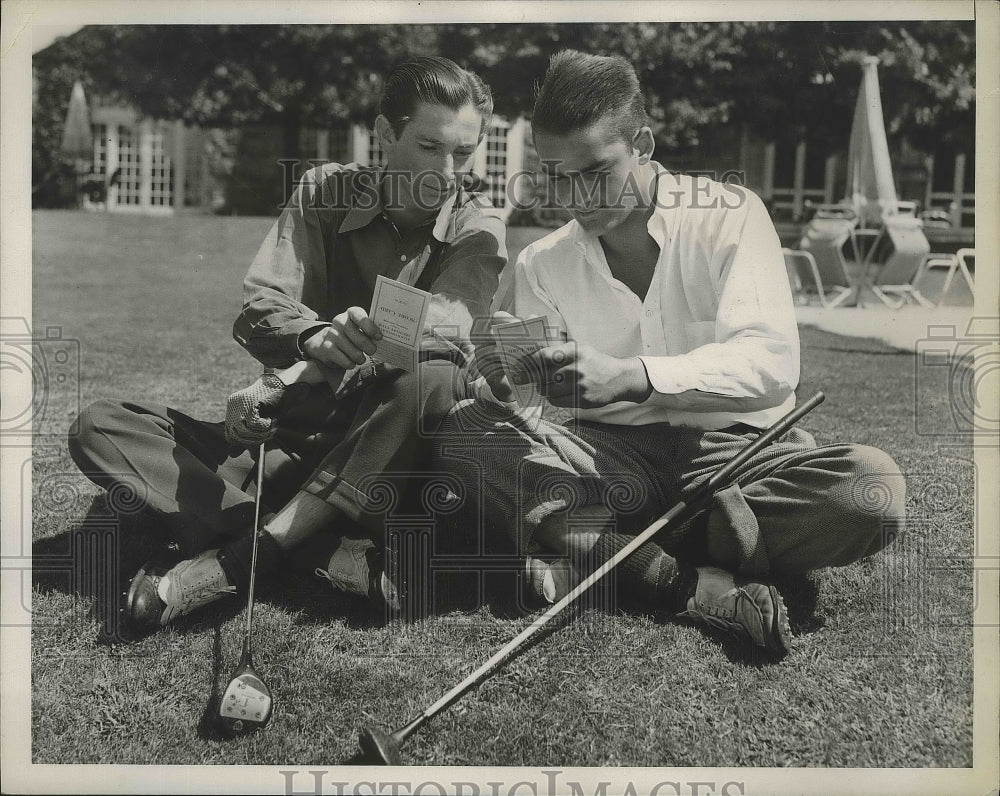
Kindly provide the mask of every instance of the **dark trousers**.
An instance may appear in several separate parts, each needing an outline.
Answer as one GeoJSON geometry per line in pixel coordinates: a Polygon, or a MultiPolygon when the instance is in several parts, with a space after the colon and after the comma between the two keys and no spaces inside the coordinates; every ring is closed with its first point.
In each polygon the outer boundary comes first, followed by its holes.
{"type": "MultiPolygon", "coordinates": [[[[380,539],[383,517],[403,500],[412,475],[428,470],[430,443],[443,418],[466,393],[465,375],[450,362],[434,360],[421,363],[415,373],[392,371],[364,389],[335,401],[328,386],[293,385],[283,401],[281,427],[265,453],[262,513],[277,511],[301,489],[339,508],[349,527],[355,524],[380,539]]],[[[84,409],[79,419],[79,433],[69,439],[70,454],[83,473],[104,489],[139,483],[145,489],[144,502],[162,521],[163,530],[188,555],[248,533],[253,524],[257,450],[233,450],[225,440],[223,423],[202,421],[162,405],[100,400],[84,409]]]]}

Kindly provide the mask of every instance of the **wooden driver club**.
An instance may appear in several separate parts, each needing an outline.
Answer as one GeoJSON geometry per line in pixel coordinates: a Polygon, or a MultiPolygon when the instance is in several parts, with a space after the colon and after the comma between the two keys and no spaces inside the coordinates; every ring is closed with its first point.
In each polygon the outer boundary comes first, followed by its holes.
{"type": "Polygon", "coordinates": [[[272,694],[254,668],[252,660],[252,625],[260,516],[265,451],[263,441],[260,445],[257,476],[252,551],[246,620],[240,661],[221,699],[218,710],[218,723],[224,735],[231,738],[248,734],[262,728],[270,719],[273,706],[272,694]]]}

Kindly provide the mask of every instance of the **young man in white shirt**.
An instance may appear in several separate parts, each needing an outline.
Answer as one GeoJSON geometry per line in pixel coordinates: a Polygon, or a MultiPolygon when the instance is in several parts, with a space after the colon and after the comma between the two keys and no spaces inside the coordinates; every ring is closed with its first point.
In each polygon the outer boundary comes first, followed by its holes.
{"type": "MultiPolygon", "coordinates": [[[[530,420],[525,414],[480,401],[462,406],[444,425],[438,464],[467,481],[465,518],[489,534],[509,534],[521,554],[562,553],[577,559],[574,568],[528,562],[546,597],[554,599],[569,586],[561,576],[604,561],[634,535],[794,406],[799,374],[799,340],[791,295],[776,230],[759,198],[741,186],[671,174],[652,159],[654,144],[636,74],[625,59],[565,51],[553,57],[536,101],[532,123],[535,145],[552,190],[574,220],[525,249],[503,284],[499,302],[517,318],[547,317],[547,339],[538,351],[520,361],[519,383],[531,383],[552,405],[573,409],[573,419],[565,425],[530,420]]],[[[782,598],[766,576],[848,564],[882,549],[903,528],[904,482],[893,460],[880,450],[848,443],[818,447],[809,433],[796,429],[758,455],[693,521],[666,533],[625,561],[619,583],[662,606],[675,606],[682,617],[731,631],[780,656],[790,650],[790,631],[782,598]]],[[[495,370],[488,378],[496,398],[513,397],[495,370]]]]}

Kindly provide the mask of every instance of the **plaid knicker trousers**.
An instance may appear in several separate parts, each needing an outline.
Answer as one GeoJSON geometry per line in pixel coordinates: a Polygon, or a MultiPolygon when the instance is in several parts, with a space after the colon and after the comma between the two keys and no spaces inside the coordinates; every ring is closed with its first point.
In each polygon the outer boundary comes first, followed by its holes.
{"type": "MultiPolygon", "coordinates": [[[[616,531],[637,534],[679,500],[682,492],[703,481],[761,433],[743,424],[712,432],[662,423],[631,427],[580,421],[560,425],[524,417],[497,405],[468,400],[460,403],[437,430],[434,467],[451,474],[463,483],[462,506],[455,515],[464,526],[477,528],[488,537],[504,536],[522,554],[533,552],[532,536],[540,525],[559,513],[572,529],[575,511],[601,503],[613,513],[616,531]]],[[[817,445],[810,434],[796,427],[750,460],[736,475],[734,483],[716,493],[706,508],[678,529],[665,528],[655,539],[667,553],[696,564],[710,564],[749,576],[801,572],[829,566],[844,566],[881,550],[904,530],[905,480],[891,457],[877,448],[852,444],[817,445]]],[[[578,522],[585,528],[588,513],[579,511],[578,522]]]]}

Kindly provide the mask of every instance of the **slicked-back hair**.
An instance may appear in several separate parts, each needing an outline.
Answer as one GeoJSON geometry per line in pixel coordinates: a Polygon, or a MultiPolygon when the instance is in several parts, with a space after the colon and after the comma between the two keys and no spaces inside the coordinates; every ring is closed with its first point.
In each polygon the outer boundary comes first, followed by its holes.
{"type": "Polygon", "coordinates": [[[385,80],[379,110],[389,121],[395,134],[399,136],[421,102],[442,105],[456,111],[468,104],[473,105],[483,118],[480,134],[481,140],[489,124],[493,111],[493,98],[490,88],[473,72],[463,69],[449,59],[436,56],[420,56],[399,65],[392,70],[385,80]]]}
{"type": "Polygon", "coordinates": [[[608,116],[613,116],[617,121],[614,129],[628,144],[639,129],[648,123],[644,98],[638,78],[631,64],[621,56],[604,56],[589,54],[574,50],[563,50],[552,56],[544,79],[537,91],[532,120],[532,129],[563,136],[589,127],[608,116]]]}

